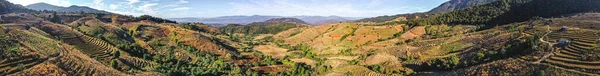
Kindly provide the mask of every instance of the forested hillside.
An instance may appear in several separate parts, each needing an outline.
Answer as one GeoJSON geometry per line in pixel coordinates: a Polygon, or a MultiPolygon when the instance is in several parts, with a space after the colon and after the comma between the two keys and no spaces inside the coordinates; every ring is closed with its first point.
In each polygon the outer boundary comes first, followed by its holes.
{"type": "Polygon", "coordinates": [[[219,27],[219,30],[224,33],[229,34],[233,34],[238,33],[252,36],[260,34],[276,34],[283,31],[293,28],[302,27],[307,25],[307,23],[301,20],[294,18],[274,18],[263,22],[254,22],[246,25],[234,24],[230,24],[226,26],[222,27],[219,27]]]}
{"type": "Polygon", "coordinates": [[[31,10],[26,8],[20,5],[16,5],[5,0],[0,0],[0,14],[2,14],[14,12],[29,12],[33,10],[31,10]]]}
{"type": "Polygon", "coordinates": [[[232,24],[230,24],[226,26],[218,28],[224,33],[230,34],[239,33],[247,35],[251,35],[266,34],[275,34],[289,29],[298,27],[299,26],[298,24],[290,23],[281,23],[283,22],[275,23],[257,22],[246,25],[232,24]]]}
{"type": "Polygon", "coordinates": [[[440,24],[483,24],[492,25],[503,24],[528,20],[534,17],[559,17],[567,14],[589,12],[596,12],[600,11],[600,9],[595,7],[600,7],[600,1],[596,0],[499,0],[492,3],[456,11],[449,12],[444,14],[438,15],[433,16],[429,18],[415,21],[408,21],[409,24],[419,25],[440,24]]]}
{"type": "Polygon", "coordinates": [[[491,2],[496,1],[494,0],[451,0],[447,2],[446,2],[435,8],[429,11],[428,13],[432,14],[436,14],[449,12],[451,11],[458,10],[470,7],[481,5],[491,2]]]}

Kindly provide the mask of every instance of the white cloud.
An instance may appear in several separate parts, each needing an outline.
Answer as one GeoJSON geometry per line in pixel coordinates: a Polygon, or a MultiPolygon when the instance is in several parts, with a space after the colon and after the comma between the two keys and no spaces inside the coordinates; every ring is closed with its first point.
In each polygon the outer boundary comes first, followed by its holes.
{"type": "MultiPolygon", "coordinates": [[[[75,5],[83,6],[87,6],[95,9],[104,10],[110,12],[121,14],[137,16],[146,14],[161,17],[183,17],[185,16],[190,12],[186,11],[191,9],[191,8],[187,6],[181,5],[189,3],[189,0],[177,0],[169,1],[165,2],[160,0],[115,0],[117,1],[111,0],[85,0],[85,3],[77,4],[75,5]],[[162,9],[168,9],[166,10],[160,10],[162,9]]],[[[76,1],[80,1],[78,0],[6,0],[12,3],[24,5],[24,6],[36,3],[43,2],[54,5],[67,7],[73,5],[69,2],[76,1]]]]}
{"type": "Polygon", "coordinates": [[[139,2],[139,0],[128,0],[128,3],[129,5],[139,2]]]}
{"type": "Polygon", "coordinates": [[[177,11],[186,11],[190,9],[189,7],[180,7],[176,8],[172,9],[172,10],[177,11]]]}
{"type": "Polygon", "coordinates": [[[150,4],[145,4],[141,6],[140,6],[136,9],[140,10],[145,14],[155,15],[159,12],[157,11],[156,11],[151,7],[158,5],[158,3],[148,3],[150,4]]]}
{"type": "Polygon", "coordinates": [[[185,0],[179,0],[179,3],[182,4],[189,3],[189,1],[185,0]]]}
{"type": "Polygon", "coordinates": [[[6,0],[12,3],[19,4],[23,5],[24,6],[36,3],[38,3],[42,2],[54,5],[68,7],[66,6],[70,6],[73,5],[69,2],[72,0],[6,0]]]}
{"type": "Polygon", "coordinates": [[[117,9],[118,6],[114,4],[110,4],[109,7],[112,11],[113,10],[117,9]]]}
{"type": "Polygon", "coordinates": [[[97,5],[103,5],[102,1],[104,0],[93,0],[93,3],[97,5]]]}

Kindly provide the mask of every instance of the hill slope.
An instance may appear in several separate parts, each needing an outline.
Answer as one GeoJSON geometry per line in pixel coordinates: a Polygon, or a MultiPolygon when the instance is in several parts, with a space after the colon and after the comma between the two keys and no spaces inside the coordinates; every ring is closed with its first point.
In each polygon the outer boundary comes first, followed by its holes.
{"type": "Polygon", "coordinates": [[[255,22],[245,25],[230,24],[226,26],[222,27],[219,27],[220,31],[224,33],[226,33],[232,35],[237,33],[241,34],[248,35],[252,36],[260,34],[276,34],[283,31],[294,28],[306,26],[306,24],[304,21],[294,18],[274,18],[263,22],[255,22]]]}
{"type": "Polygon", "coordinates": [[[465,8],[481,5],[491,2],[496,1],[494,0],[451,0],[447,2],[446,2],[435,8],[429,11],[428,13],[435,14],[448,12],[456,10],[459,10],[465,8]]]}
{"type": "Polygon", "coordinates": [[[446,2],[431,10],[425,13],[418,13],[406,14],[402,14],[387,16],[381,16],[369,18],[367,18],[361,19],[356,21],[359,22],[382,22],[389,21],[395,19],[399,17],[405,17],[410,20],[411,19],[418,19],[414,17],[417,16],[421,16],[419,17],[424,18],[428,17],[424,15],[431,14],[439,14],[462,9],[471,7],[481,5],[495,1],[496,0],[451,0],[447,2],[446,2]]]}
{"type": "Polygon", "coordinates": [[[528,20],[534,17],[558,17],[569,14],[577,13],[596,12],[600,11],[600,9],[594,7],[599,7],[598,3],[600,3],[600,1],[596,0],[500,0],[491,3],[474,7],[450,12],[438,15],[433,16],[429,18],[413,21],[409,21],[408,24],[415,25],[443,24],[484,24],[493,25],[510,23],[524,21],[528,20]]]}
{"type": "Polygon", "coordinates": [[[272,18],[274,19],[270,19],[263,22],[272,23],[287,23],[302,24],[307,24],[307,23],[299,19],[295,18],[272,18]]]}

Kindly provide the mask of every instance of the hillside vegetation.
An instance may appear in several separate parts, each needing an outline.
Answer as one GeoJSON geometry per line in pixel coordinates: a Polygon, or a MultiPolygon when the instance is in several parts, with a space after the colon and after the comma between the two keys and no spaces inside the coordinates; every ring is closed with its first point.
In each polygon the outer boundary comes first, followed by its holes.
{"type": "Polygon", "coordinates": [[[600,9],[594,8],[599,6],[600,1],[594,0],[499,0],[494,2],[487,4],[450,12],[430,17],[430,18],[413,21],[409,21],[408,24],[420,25],[439,24],[482,24],[491,25],[506,24],[516,22],[520,22],[524,21],[529,20],[535,17],[543,17],[545,18],[566,16],[566,14],[580,13],[589,12],[596,12],[600,11],[600,9]]]}
{"type": "Polygon", "coordinates": [[[498,0],[490,3],[439,14],[416,13],[377,17],[354,22],[341,22],[312,27],[299,19],[289,18],[277,18],[261,22],[256,22],[245,25],[233,24],[220,27],[215,27],[200,23],[181,23],[147,15],[137,17],[115,14],[76,12],[34,11],[20,8],[16,5],[0,0],[0,8],[11,7],[7,10],[0,10],[0,76],[44,75],[93,76],[101,75],[116,76],[281,76],[402,76],[406,75],[449,76],[539,76],[552,75],[565,76],[600,75],[600,69],[600,13],[598,13],[600,1],[592,0],[498,0]]]}
{"type": "Polygon", "coordinates": [[[426,13],[436,14],[450,12],[456,10],[460,10],[462,9],[471,7],[481,5],[486,4],[490,2],[497,1],[495,0],[451,0],[449,1],[444,3],[437,7],[431,10],[426,13]]]}
{"type": "Polygon", "coordinates": [[[262,22],[256,22],[245,25],[234,24],[230,24],[228,25],[223,27],[219,27],[219,30],[223,33],[231,35],[238,34],[238,33],[241,34],[251,36],[253,36],[261,34],[276,34],[283,31],[294,28],[298,27],[302,27],[307,26],[305,22],[301,20],[294,18],[275,18],[262,22]]]}

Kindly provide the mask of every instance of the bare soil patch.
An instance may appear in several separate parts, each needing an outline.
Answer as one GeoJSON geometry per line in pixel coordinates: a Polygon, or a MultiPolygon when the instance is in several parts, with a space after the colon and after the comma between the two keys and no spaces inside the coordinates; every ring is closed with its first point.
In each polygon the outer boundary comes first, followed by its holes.
{"type": "Polygon", "coordinates": [[[291,66],[281,65],[273,65],[269,66],[265,66],[255,67],[250,68],[255,71],[266,73],[277,73],[285,71],[289,68],[291,68],[291,66]]]}
{"type": "Polygon", "coordinates": [[[328,66],[332,66],[334,68],[344,65],[347,65],[348,63],[348,61],[344,60],[339,60],[333,59],[335,60],[328,60],[324,62],[324,65],[328,66]]]}
{"type": "Polygon", "coordinates": [[[420,37],[424,34],[426,33],[425,28],[424,26],[416,26],[418,27],[414,27],[400,36],[400,38],[407,39],[412,39],[420,37]]]}
{"type": "Polygon", "coordinates": [[[304,63],[311,66],[316,66],[316,61],[306,58],[299,58],[297,59],[289,59],[292,61],[299,63],[304,63]]]}
{"type": "Polygon", "coordinates": [[[394,56],[389,54],[383,53],[378,53],[376,54],[368,57],[362,62],[360,62],[364,65],[373,65],[382,63],[386,62],[391,63],[399,63],[398,59],[396,59],[398,58],[394,56]]]}
{"type": "Polygon", "coordinates": [[[275,45],[260,45],[253,48],[256,50],[257,50],[266,55],[271,56],[274,58],[280,59],[278,58],[284,58],[287,54],[287,50],[289,49],[280,48],[275,45]]]}
{"type": "Polygon", "coordinates": [[[34,66],[30,68],[17,73],[12,75],[19,76],[48,76],[46,75],[55,76],[67,76],[67,72],[61,69],[57,66],[53,64],[49,63],[43,63],[34,66]]]}

